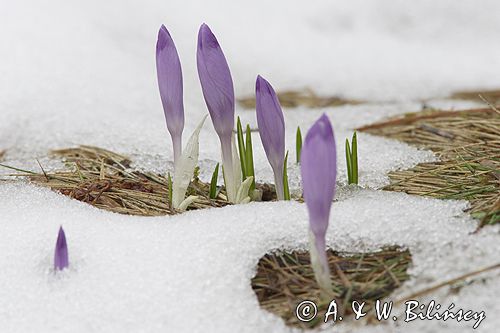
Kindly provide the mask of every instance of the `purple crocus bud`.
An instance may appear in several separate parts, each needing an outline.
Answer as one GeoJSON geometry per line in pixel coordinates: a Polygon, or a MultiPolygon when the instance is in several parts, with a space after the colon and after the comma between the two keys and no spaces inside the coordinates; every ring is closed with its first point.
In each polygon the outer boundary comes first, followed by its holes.
{"type": "Polygon", "coordinates": [[[216,38],[210,29],[206,24],[202,24],[199,30],[197,52],[197,67],[204,97],[215,129],[219,137],[226,137],[231,135],[234,125],[234,115],[235,103],[233,83],[229,67],[223,52],[216,38]]]}
{"type": "Polygon", "coordinates": [[[54,269],[57,270],[62,270],[67,267],[68,267],[69,263],[68,258],[68,252],[66,239],[64,231],[62,227],[62,225],[59,230],[58,237],[56,243],[54,259],[54,269]]]}
{"type": "Polygon", "coordinates": [[[231,74],[223,52],[216,38],[210,29],[206,24],[202,24],[199,30],[197,50],[197,68],[203,94],[212,122],[221,142],[222,155],[227,192],[230,201],[234,202],[238,186],[237,176],[233,164],[232,140],[234,136],[233,134],[235,106],[234,89],[231,74]]]}
{"type": "Polygon", "coordinates": [[[326,254],[325,236],[328,227],[330,210],[334,196],[336,181],[336,148],[333,130],[331,124],[326,115],[323,114],[315,123],[308,132],[302,149],[301,158],[301,171],[303,187],[303,194],[309,213],[311,252],[311,260],[317,282],[325,292],[331,292],[331,285],[330,274],[326,254]]]}
{"type": "Polygon", "coordinates": [[[285,151],[285,127],[283,114],[280,103],[274,90],[267,80],[258,75],[256,82],[256,109],[259,132],[266,155],[274,173],[275,182],[277,194],[279,200],[284,200],[283,176],[285,151]]]}
{"type": "Polygon", "coordinates": [[[158,33],[158,38],[156,46],[156,62],[158,83],[168,130],[172,139],[174,154],[174,167],[181,156],[182,147],[182,133],[184,126],[183,86],[182,73],[179,57],[174,43],[166,27],[162,25],[158,33]]]}

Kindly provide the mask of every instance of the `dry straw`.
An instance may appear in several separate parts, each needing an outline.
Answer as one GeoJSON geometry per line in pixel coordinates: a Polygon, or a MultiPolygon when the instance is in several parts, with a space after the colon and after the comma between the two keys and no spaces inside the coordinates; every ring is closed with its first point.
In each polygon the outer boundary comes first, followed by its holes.
{"type": "MultiPolygon", "coordinates": [[[[310,254],[306,251],[298,251],[286,252],[280,251],[268,254],[261,258],[257,266],[257,272],[251,283],[262,308],[283,318],[287,325],[305,328],[313,328],[323,323],[325,314],[331,300],[325,300],[320,297],[320,289],[314,277],[314,273],[310,263],[310,254]],[[305,300],[313,301],[318,307],[318,315],[314,320],[307,322],[300,322],[295,315],[296,305],[305,300]]],[[[375,300],[384,298],[410,278],[407,271],[411,263],[410,251],[394,247],[371,253],[338,253],[329,249],[327,253],[333,285],[333,294],[344,318],[352,314],[351,301],[367,302],[364,309],[368,310],[372,307],[375,300]]]]}
{"type": "MultiPolygon", "coordinates": [[[[361,104],[362,102],[358,100],[346,99],[336,96],[319,96],[309,88],[301,91],[285,91],[277,93],[281,106],[286,108],[290,108],[302,106],[309,108],[319,108],[336,106],[361,104]]],[[[243,108],[250,109],[254,109],[256,105],[254,95],[237,99],[239,103],[243,108]]]]}
{"type": "MultiPolygon", "coordinates": [[[[130,168],[131,162],[128,158],[108,150],[89,146],[82,146],[75,148],[56,150],[52,152],[54,156],[62,158],[66,165],[66,171],[45,172],[42,167],[42,173],[22,172],[15,176],[28,176],[33,183],[52,189],[70,197],[90,204],[98,208],[118,213],[134,215],[152,216],[178,213],[170,206],[168,181],[165,176],[147,172],[140,172],[130,168]]],[[[188,209],[199,209],[211,207],[221,207],[227,205],[225,198],[224,191],[220,191],[215,199],[209,199],[209,184],[203,183],[195,176],[188,189],[188,195],[195,195],[200,196],[188,209]]]]}
{"type": "MultiPolygon", "coordinates": [[[[50,188],[58,192],[101,209],[124,214],[146,216],[169,215],[178,213],[170,204],[170,196],[168,176],[147,172],[140,172],[131,167],[132,162],[126,157],[102,148],[86,146],[52,151],[52,155],[63,160],[66,166],[65,170],[46,172],[40,164],[42,172],[38,173],[24,170],[4,165],[0,165],[15,170],[19,172],[10,176],[26,176],[32,182],[38,185],[50,188]]],[[[224,187],[218,188],[215,199],[210,199],[210,184],[199,180],[196,170],[186,194],[199,196],[187,209],[191,210],[225,206],[229,204],[224,187]]],[[[262,192],[262,201],[269,201],[277,199],[274,187],[268,184],[257,184],[257,188],[262,192]]]]}
{"type": "Polygon", "coordinates": [[[422,163],[408,170],[396,171],[389,173],[391,184],[384,188],[388,190],[399,191],[417,195],[428,196],[443,199],[465,199],[471,203],[469,211],[475,217],[481,219],[480,225],[500,223],[500,112],[493,107],[489,109],[479,109],[460,111],[439,111],[433,110],[409,114],[372,125],[363,127],[357,130],[397,139],[422,148],[430,149],[438,154],[440,162],[422,163]]]}

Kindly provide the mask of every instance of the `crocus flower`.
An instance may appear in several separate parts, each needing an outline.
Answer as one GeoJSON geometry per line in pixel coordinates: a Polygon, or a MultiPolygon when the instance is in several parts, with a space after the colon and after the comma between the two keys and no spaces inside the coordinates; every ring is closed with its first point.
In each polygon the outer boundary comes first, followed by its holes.
{"type": "Polygon", "coordinates": [[[181,156],[182,147],[182,133],[184,126],[183,86],[182,74],[180,62],[175,45],[166,27],[162,25],[159,30],[158,34],[158,38],[156,46],[156,62],[158,83],[168,130],[172,139],[174,154],[174,167],[181,156]]]}
{"type": "Polygon", "coordinates": [[[259,75],[256,81],[256,109],[259,132],[263,146],[269,162],[273,170],[277,194],[279,201],[284,199],[283,177],[285,150],[285,129],[283,113],[279,101],[275,92],[271,85],[263,78],[259,75]]]}
{"type": "Polygon", "coordinates": [[[310,129],[306,136],[301,155],[301,171],[303,187],[303,194],[309,213],[310,231],[311,261],[315,274],[316,279],[321,289],[327,292],[331,292],[331,285],[330,274],[326,254],[325,236],[328,227],[330,210],[335,191],[336,175],[336,146],[332,126],[326,115],[323,114],[310,129]]]}
{"type": "Polygon", "coordinates": [[[206,24],[202,24],[199,30],[197,50],[197,68],[205,101],[208,109],[215,129],[219,137],[221,143],[222,155],[226,185],[229,200],[234,203],[239,185],[239,175],[235,170],[233,159],[234,154],[232,144],[234,137],[233,133],[235,101],[233,83],[228,65],[222,50],[216,38],[210,29],[206,24]]]}
{"type": "Polygon", "coordinates": [[[57,270],[62,270],[67,267],[68,267],[69,263],[68,258],[68,252],[66,239],[64,231],[62,227],[62,225],[59,230],[58,237],[56,243],[54,259],[54,269],[57,270]]]}

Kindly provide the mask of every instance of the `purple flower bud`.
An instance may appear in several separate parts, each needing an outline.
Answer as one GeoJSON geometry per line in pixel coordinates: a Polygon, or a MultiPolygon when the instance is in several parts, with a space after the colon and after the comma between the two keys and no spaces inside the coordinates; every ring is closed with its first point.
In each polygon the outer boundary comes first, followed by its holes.
{"type": "Polygon", "coordinates": [[[222,50],[216,38],[210,29],[206,24],[202,24],[199,30],[197,52],[197,67],[203,93],[215,130],[221,139],[232,135],[232,131],[234,126],[234,115],[235,103],[233,83],[228,65],[222,50]]]}
{"type": "Polygon", "coordinates": [[[259,75],[256,81],[256,109],[259,132],[264,149],[269,162],[273,170],[274,174],[276,189],[279,201],[284,199],[283,180],[283,176],[285,149],[285,129],[283,113],[279,101],[275,92],[271,85],[263,78],[259,75]]]}
{"type": "Polygon", "coordinates": [[[312,236],[312,245],[316,248],[311,248],[311,259],[317,280],[323,290],[328,290],[330,283],[329,270],[326,255],[325,237],[328,226],[330,210],[334,196],[336,181],[336,148],[333,130],[331,124],[326,115],[323,114],[311,128],[308,132],[302,149],[301,158],[301,170],[304,198],[308,209],[309,215],[310,228],[312,236]]]}
{"type": "Polygon", "coordinates": [[[222,50],[216,38],[210,29],[206,24],[202,24],[199,30],[197,50],[197,63],[198,73],[201,84],[204,97],[212,122],[221,142],[221,146],[224,171],[224,177],[229,201],[235,202],[237,190],[241,181],[240,177],[233,162],[233,155],[238,153],[233,151],[232,145],[234,121],[235,103],[233,83],[228,65],[222,50]]]}
{"type": "Polygon", "coordinates": [[[156,46],[156,62],[158,83],[168,130],[172,139],[174,154],[174,164],[178,161],[182,150],[182,133],[184,126],[183,86],[182,74],[180,62],[175,45],[166,27],[162,25],[158,33],[158,38],[156,46]]]}
{"type": "Polygon", "coordinates": [[[61,225],[59,230],[58,237],[56,243],[54,259],[54,269],[57,270],[62,270],[67,267],[68,267],[69,263],[68,258],[68,252],[65,234],[63,229],[61,225]]]}

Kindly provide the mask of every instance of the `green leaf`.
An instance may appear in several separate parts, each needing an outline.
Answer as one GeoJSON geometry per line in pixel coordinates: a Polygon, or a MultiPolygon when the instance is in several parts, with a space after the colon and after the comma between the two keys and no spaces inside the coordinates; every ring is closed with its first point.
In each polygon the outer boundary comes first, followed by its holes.
{"type": "Polygon", "coordinates": [[[302,146],[302,137],[300,127],[297,127],[296,138],[296,163],[300,163],[300,158],[302,146]]]}
{"type": "Polygon", "coordinates": [[[194,179],[198,179],[199,177],[200,170],[199,166],[196,166],[193,173],[193,177],[194,179]]]}
{"type": "Polygon", "coordinates": [[[356,132],[354,132],[351,143],[352,145],[352,159],[351,157],[352,165],[352,173],[353,183],[358,184],[358,164],[357,145],[357,136],[356,132]]]}
{"type": "MultiPolygon", "coordinates": [[[[226,193],[226,197],[228,196],[227,193],[227,185],[225,173],[224,163],[221,168],[222,168],[223,177],[224,185],[226,193]]],[[[229,201],[228,199],[227,201],[229,201]]]]}
{"type": "Polygon", "coordinates": [[[211,179],[209,195],[210,199],[215,199],[217,194],[217,183],[219,167],[219,163],[217,163],[211,179]]]}
{"type": "Polygon", "coordinates": [[[250,127],[247,123],[246,132],[246,142],[245,149],[246,157],[245,155],[246,165],[246,169],[247,177],[253,176],[253,180],[250,189],[250,194],[251,192],[252,194],[255,189],[255,177],[254,172],[253,151],[252,144],[251,131],[250,127]]]}
{"type": "Polygon", "coordinates": [[[170,205],[172,205],[173,189],[172,179],[170,173],[168,173],[167,181],[168,191],[168,201],[170,205]]]}
{"type": "Polygon", "coordinates": [[[288,151],[287,151],[285,156],[284,163],[283,178],[283,182],[284,200],[289,200],[291,199],[290,194],[288,180],[287,169],[288,151]]]}
{"type": "Polygon", "coordinates": [[[240,161],[242,173],[242,180],[246,179],[247,175],[245,163],[245,156],[246,156],[244,143],[242,125],[239,117],[237,117],[237,136],[239,152],[240,161]]]}
{"type": "Polygon", "coordinates": [[[346,137],[346,143],[345,141],[346,148],[345,146],[346,156],[346,162],[348,177],[348,184],[352,184],[352,159],[350,147],[348,139],[346,137]]]}

